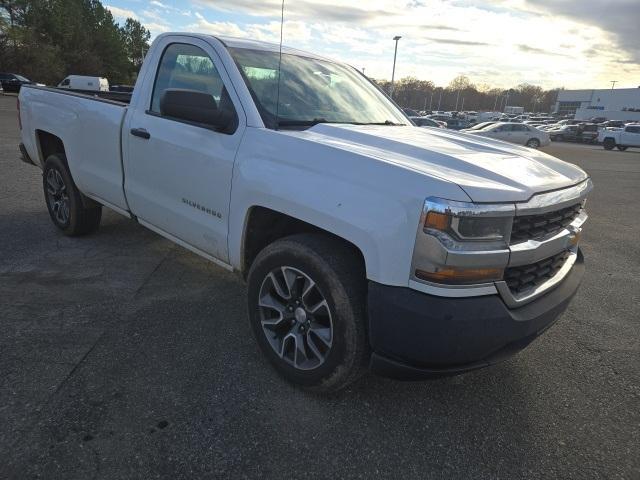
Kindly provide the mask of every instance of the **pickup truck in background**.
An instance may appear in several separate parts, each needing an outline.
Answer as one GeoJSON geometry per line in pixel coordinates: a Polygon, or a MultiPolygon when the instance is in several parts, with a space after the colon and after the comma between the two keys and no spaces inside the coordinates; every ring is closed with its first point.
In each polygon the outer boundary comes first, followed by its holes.
{"type": "Polygon", "coordinates": [[[611,150],[614,148],[623,151],[630,147],[640,147],[640,124],[628,124],[623,127],[625,128],[615,129],[606,129],[599,132],[598,140],[606,150],[611,150]]]}
{"type": "Polygon", "coordinates": [[[335,391],[356,379],[367,365],[378,374],[399,378],[420,378],[454,374],[488,366],[522,349],[550,326],[566,308],[585,272],[578,241],[587,215],[583,207],[593,183],[582,169],[533,149],[451,131],[416,127],[390,99],[356,69],[315,55],[287,48],[261,42],[192,34],[162,34],[154,42],[143,65],[129,103],[102,94],[88,95],[66,90],[24,85],[18,100],[23,160],[42,168],[45,200],[53,223],[66,235],[83,235],[98,230],[104,205],[229,270],[238,272],[248,283],[248,315],[257,343],[278,372],[294,384],[316,391],[335,391]]]}

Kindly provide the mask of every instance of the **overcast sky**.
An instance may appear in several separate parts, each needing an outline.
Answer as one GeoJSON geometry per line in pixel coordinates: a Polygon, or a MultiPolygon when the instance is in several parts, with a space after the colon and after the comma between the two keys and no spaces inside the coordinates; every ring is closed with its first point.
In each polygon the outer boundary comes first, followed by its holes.
{"type": "MultiPolygon", "coordinates": [[[[369,77],[390,79],[393,59],[393,36],[400,35],[396,77],[413,76],[445,85],[458,74],[468,75],[475,84],[487,83],[493,86],[509,87],[525,82],[545,87],[586,88],[608,88],[611,80],[618,80],[616,88],[640,86],[640,0],[333,0],[285,0],[284,44],[348,62],[364,71],[369,77]]],[[[119,22],[128,16],[139,19],[154,35],[167,31],[189,31],[251,38],[275,42],[279,41],[281,0],[106,0],[106,4],[119,22]]]]}

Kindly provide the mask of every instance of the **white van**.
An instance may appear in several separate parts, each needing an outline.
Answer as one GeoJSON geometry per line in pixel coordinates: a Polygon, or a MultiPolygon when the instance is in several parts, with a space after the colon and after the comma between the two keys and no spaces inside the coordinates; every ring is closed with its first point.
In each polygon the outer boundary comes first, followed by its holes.
{"type": "Polygon", "coordinates": [[[72,75],[68,75],[58,86],[58,88],[66,88],[76,90],[101,91],[109,91],[109,84],[107,79],[103,77],[72,75]]]}

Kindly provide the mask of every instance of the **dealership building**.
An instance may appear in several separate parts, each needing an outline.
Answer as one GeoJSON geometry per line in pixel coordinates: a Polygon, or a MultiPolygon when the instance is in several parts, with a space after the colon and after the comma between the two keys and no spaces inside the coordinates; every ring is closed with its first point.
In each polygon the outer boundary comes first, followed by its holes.
{"type": "Polygon", "coordinates": [[[564,115],[575,114],[576,119],[584,120],[596,117],[604,117],[610,120],[623,120],[640,121],[640,87],[636,88],[607,89],[589,90],[563,90],[559,91],[554,111],[564,115]]]}

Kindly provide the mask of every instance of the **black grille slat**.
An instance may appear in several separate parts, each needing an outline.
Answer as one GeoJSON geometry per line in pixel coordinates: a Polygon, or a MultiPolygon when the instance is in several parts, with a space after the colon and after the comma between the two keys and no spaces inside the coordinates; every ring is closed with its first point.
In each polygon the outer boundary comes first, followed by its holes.
{"type": "Polygon", "coordinates": [[[504,275],[504,279],[511,292],[515,295],[519,294],[526,290],[533,288],[545,282],[557,274],[566,261],[570,254],[570,251],[563,251],[551,257],[532,264],[507,268],[504,275]]]}
{"type": "Polygon", "coordinates": [[[579,214],[582,208],[580,202],[569,207],[544,214],[535,215],[517,216],[514,218],[510,244],[515,244],[526,241],[530,239],[539,239],[558,232],[569,225],[579,214]]]}

